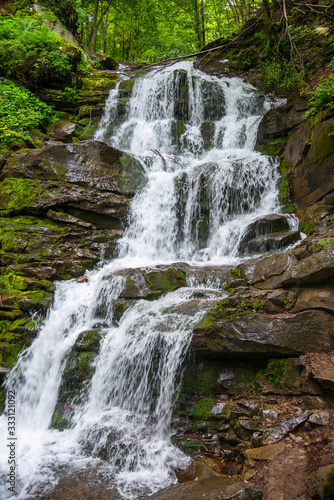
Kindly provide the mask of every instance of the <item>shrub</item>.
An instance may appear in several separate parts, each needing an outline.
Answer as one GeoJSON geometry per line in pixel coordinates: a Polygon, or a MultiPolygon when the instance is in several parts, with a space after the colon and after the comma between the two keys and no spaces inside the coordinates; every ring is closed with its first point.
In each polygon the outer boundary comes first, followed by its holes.
{"type": "Polygon", "coordinates": [[[50,123],[53,119],[54,115],[52,108],[41,102],[29,91],[21,88],[8,80],[0,77],[0,141],[2,145],[12,146],[18,139],[25,140],[30,140],[29,129],[32,128],[44,127],[50,123]]]}
{"type": "Polygon", "coordinates": [[[331,110],[334,109],[334,74],[332,73],[320,79],[316,89],[309,93],[309,97],[311,106],[305,114],[306,118],[315,114],[322,108],[331,110]]]}
{"type": "Polygon", "coordinates": [[[0,76],[14,78],[26,84],[29,88],[33,88],[39,85],[44,84],[52,80],[65,81],[70,72],[75,70],[77,65],[80,61],[81,55],[80,50],[72,45],[65,42],[65,40],[42,24],[41,20],[36,16],[25,16],[21,18],[12,18],[0,16],[0,76]]]}

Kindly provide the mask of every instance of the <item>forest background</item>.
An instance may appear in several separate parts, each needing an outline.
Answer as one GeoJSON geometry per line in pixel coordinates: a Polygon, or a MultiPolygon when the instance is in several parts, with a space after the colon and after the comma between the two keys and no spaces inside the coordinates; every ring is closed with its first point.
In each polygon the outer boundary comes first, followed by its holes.
{"type": "Polygon", "coordinates": [[[0,3],[0,155],[12,149],[18,149],[24,144],[29,147],[32,129],[46,131],[46,127],[59,117],[53,106],[44,103],[40,92],[42,88],[57,88],[69,102],[76,100],[81,76],[97,69],[116,69],[119,62],[126,62],[132,69],[167,58],[185,55],[215,46],[226,45],[242,36],[247,37],[258,53],[255,58],[246,51],[238,55],[237,65],[240,73],[245,70],[259,71],[261,80],[270,89],[282,94],[297,92],[308,96],[311,104],[310,114],[323,107],[331,108],[333,104],[334,82],[331,62],[322,77],[310,84],[304,64],[304,55],[321,40],[321,47],[334,44],[332,16],[333,0],[311,2],[294,0],[43,0],[35,2],[28,0],[7,0],[0,3]],[[313,16],[312,24],[302,25],[310,12],[313,16]],[[63,25],[66,32],[59,32],[58,25],[63,25]]]}

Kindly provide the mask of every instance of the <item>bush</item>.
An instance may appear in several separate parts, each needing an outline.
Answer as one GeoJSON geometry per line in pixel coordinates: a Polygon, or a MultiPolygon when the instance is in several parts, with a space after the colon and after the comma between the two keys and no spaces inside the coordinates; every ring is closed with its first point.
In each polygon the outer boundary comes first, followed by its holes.
{"type": "Polygon", "coordinates": [[[61,82],[65,82],[71,71],[75,71],[77,65],[80,61],[81,55],[80,50],[72,45],[65,42],[65,40],[42,24],[41,20],[36,16],[25,16],[21,18],[12,18],[0,16],[0,76],[14,78],[20,81],[30,88],[34,88],[41,84],[45,84],[52,80],[57,80],[61,82]]]}
{"type": "Polygon", "coordinates": [[[306,111],[305,117],[311,116],[317,113],[321,108],[330,110],[334,109],[334,74],[332,73],[320,79],[316,89],[309,93],[310,104],[311,106],[307,112],[306,111]]]}
{"type": "Polygon", "coordinates": [[[17,86],[8,80],[0,78],[0,144],[10,147],[16,142],[20,141],[30,140],[29,129],[32,128],[44,127],[54,120],[54,112],[50,107],[40,101],[30,92],[17,86]]]}

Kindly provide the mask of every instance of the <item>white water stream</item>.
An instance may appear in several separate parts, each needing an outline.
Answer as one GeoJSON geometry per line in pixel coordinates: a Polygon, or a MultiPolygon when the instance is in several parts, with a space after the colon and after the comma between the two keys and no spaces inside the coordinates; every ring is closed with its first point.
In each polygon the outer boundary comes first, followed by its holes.
{"type": "MultiPolygon", "coordinates": [[[[192,328],[211,305],[205,298],[197,309],[184,307],[194,298],[195,288],[182,288],[155,301],[138,300],[126,310],[118,324],[113,318],[113,306],[122,288],[123,278],[113,274],[119,269],[179,261],[222,264],[236,263],[239,244],[247,225],[258,217],[278,210],[277,169],[270,159],[254,151],[258,123],[267,105],[264,99],[252,86],[234,78],[218,80],[193,69],[191,63],[183,63],[137,80],[128,107],[128,118],[115,128],[111,137],[106,130],[116,118],[118,90],[112,91],[96,138],[137,155],[147,172],[147,185],[133,199],[128,227],[120,243],[119,258],[92,275],[87,283],[63,282],[58,284],[53,308],[32,345],[22,356],[6,382],[7,389],[16,393],[17,480],[15,495],[8,490],[7,416],[1,416],[0,424],[2,438],[0,458],[0,498],[41,498],[67,474],[93,470],[103,478],[104,488],[117,488],[120,495],[128,499],[156,491],[174,481],[173,470],[187,464],[188,458],[170,443],[170,421],[173,404],[181,379],[181,365],[190,343],[192,328]],[[99,331],[103,338],[92,379],[71,406],[70,428],[60,431],[49,428],[68,355],[80,334],[93,329],[99,331]]],[[[207,290],[208,297],[219,296],[219,291],[207,290]]]]}

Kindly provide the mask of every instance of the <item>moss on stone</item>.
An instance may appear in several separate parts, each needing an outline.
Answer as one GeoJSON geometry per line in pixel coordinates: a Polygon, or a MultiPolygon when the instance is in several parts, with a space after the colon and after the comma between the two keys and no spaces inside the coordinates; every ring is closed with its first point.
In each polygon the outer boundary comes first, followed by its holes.
{"type": "Polygon", "coordinates": [[[316,229],[310,220],[308,220],[305,216],[299,223],[299,230],[307,235],[309,235],[315,232],[316,229]]]}
{"type": "Polygon", "coordinates": [[[240,268],[236,268],[236,269],[230,271],[231,275],[235,278],[237,279],[241,279],[241,272],[240,268]]]}
{"type": "Polygon", "coordinates": [[[213,324],[216,322],[216,317],[208,313],[195,325],[194,329],[199,329],[211,326],[213,324]]]}
{"type": "Polygon", "coordinates": [[[89,331],[81,333],[78,338],[73,348],[75,350],[78,352],[86,351],[93,352],[98,354],[100,349],[100,344],[102,337],[101,333],[95,330],[89,330],[89,331]]]}
{"type": "Polygon", "coordinates": [[[170,268],[166,270],[152,271],[147,272],[141,269],[141,271],[149,287],[153,290],[162,290],[172,292],[181,287],[186,287],[186,278],[185,274],[181,269],[170,268]]]}
{"type": "Polygon", "coordinates": [[[189,413],[190,416],[197,420],[208,420],[212,417],[211,412],[212,409],[214,405],[214,401],[212,399],[208,398],[203,398],[203,399],[193,405],[189,413]]]}
{"type": "Polygon", "coordinates": [[[13,290],[26,290],[28,286],[25,279],[23,277],[16,274],[12,271],[12,270],[8,269],[2,274],[0,274],[0,289],[13,290]]]}
{"type": "Polygon", "coordinates": [[[5,178],[0,185],[0,210],[19,210],[34,203],[39,194],[42,194],[38,179],[5,178]]]}

